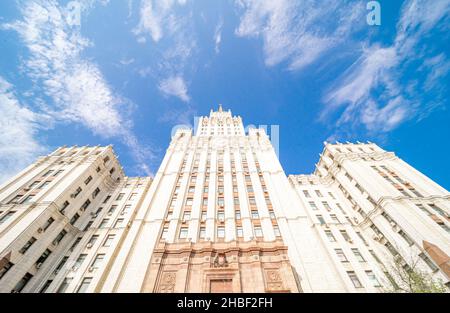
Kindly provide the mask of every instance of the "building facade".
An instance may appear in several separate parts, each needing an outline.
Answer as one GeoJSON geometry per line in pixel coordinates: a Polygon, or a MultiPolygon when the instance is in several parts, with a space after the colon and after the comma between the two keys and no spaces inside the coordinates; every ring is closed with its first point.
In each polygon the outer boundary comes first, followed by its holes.
{"type": "Polygon", "coordinates": [[[175,132],[159,169],[153,177],[126,177],[111,147],[63,147],[34,163],[0,187],[0,292],[295,292],[381,292],[397,284],[391,264],[399,264],[426,272],[445,283],[450,281],[450,193],[397,157],[374,144],[326,144],[313,175],[286,175],[267,135],[262,129],[250,129],[246,134],[241,118],[219,108],[208,116],[201,117],[196,130],[180,129],[175,132]]]}

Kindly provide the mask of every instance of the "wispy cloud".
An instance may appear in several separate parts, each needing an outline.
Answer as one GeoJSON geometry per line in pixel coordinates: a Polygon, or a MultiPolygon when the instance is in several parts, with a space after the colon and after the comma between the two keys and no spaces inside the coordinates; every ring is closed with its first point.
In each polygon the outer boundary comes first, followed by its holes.
{"type": "Polygon", "coordinates": [[[338,128],[347,125],[353,126],[361,124],[373,133],[390,131],[406,120],[416,117],[422,118],[438,105],[447,87],[441,83],[442,79],[450,71],[450,64],[444,52],[434,55],[428,53],[434,49],[420,49],[419,43],[425,38],[431,29],[445,23],[449,18],[450,0],[432,1],[410,0],[403,4],[395,38],[392,45],[383,48],[380,44],[366,44],[361,56],[337,81],[334,87],[326,93],[325,100],[326,105],[320,117],[324,120],[342,106],[344,110],[337,122],[338,128]],[[411,75],[411,71],[417,71],[418,75],[411,75]],[[433,100],[427,99],[430,95],[433,100]]]}
{"type": "Polygon", "coordinates": [[[223,23],[223,19],[221,18],[216,26],[214,35],[215,51],[217,55],[220,51],[220,47],[222,40],[222,33],[223,23]]]}
{"type": "Polygon", "coordinates": [[[316,61],[321,55],[346,39],[354,31],[358,29],[358,21],[363,21],[361,16],[365,13],[363,3],[345,3],[341,1],[327,1],[323,3],[319,1],[293,1],[285,0],[271,1],[249,0],[240,0],[236,2],[243,12],[239,26],[236,31],[237,36],[258,37],[263,39],[265,62],[267,66],[273,66],[283,62],[292,70],[297,70],[316,61]]]}
{"type": "MultiPolygon", "coordinates": [[[[24,61],[23,70],[32,80],[38,92],[42,92],[52,100],[52,104],[39,108],[59,121],[81,123],[95,134],[107,138],[116,137],[131,148],[131,152],[138,163],[144,163],[146,158],[151,156],[147,149],[140,146],[132,131],[132,121],[126,117],[132,112],[133,104],[129,101],[114,92],[95,63],[82,57],[83,50],[93,45],[90,41],[82,36],[79,27],[69,25],[63,10],[56,1],[35,0],[26,2],[20,5],[22,19],[12,23],[4,24],[2,28],[16,31],[29,51],[29,55],[24,61]]],[[[86,1],[90,6],[95,1],[86,1]]]]}
{"type": "Polygon", "coordinates": [[[187,87],[185,82],[181,76],[173,76],[168,78],[161,81],[159,85],[159,90],[168,96],[175,96],[179,98],[183,101],[185,102],[189,102],[190,98],[187,92],[187,87]]]}
{"type": "Polygon", "coordinates": [[[174,15],[172,13],[172,8],[176,5],[184,5],[187,1],[177,0],[160,0],[156,1],[150,0],[142,0],[140,8],[140,20],[138,25],[133,31],[136,35],[140,37],[145,37],[148,33],[154,41],[157,42],[162,38],[165,31],[167,30],[164,28],[170,24],[170,20],[174,18],[174,15]]]}
{"type": "Polygon", "coordinates": [[[2,77],[0,76],[0,177],[0,183],[14,175],[31,163],[41,154],[45,153],[47,149],[37,138],[37,133],[48,121],[45,116],[34,112],[19,102],[15,93],[13,86],[2,77]]]}

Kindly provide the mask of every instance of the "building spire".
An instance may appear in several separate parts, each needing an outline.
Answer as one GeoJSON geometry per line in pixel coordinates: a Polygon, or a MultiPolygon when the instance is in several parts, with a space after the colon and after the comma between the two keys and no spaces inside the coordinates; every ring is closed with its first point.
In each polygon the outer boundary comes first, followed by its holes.
{"type": "Polygon", "coordinates": [[[219,107],[218,112],[222,112],[223,111],[222,106],[222,104],[219,104],[219,107]]]}

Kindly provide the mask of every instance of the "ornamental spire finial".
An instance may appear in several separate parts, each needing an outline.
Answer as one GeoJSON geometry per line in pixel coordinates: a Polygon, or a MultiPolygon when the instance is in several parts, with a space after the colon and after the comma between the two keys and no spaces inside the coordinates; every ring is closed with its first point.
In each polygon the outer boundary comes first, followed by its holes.
{"type": "Polygon", "coordinates": [[[219,108],[218,112],[222,112],[223,111],[222,108],[222,104],[219,104],[219,108]]]}

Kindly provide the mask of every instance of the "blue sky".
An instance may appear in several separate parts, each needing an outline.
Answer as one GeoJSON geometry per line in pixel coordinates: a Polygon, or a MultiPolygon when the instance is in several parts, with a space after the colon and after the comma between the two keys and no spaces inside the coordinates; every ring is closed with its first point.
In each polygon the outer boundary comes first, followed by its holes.
{"type": "Polygon", "coordinates": [[[381,1],[381,26],[369,26],[366,21],[368,1],[259,1],[91,0],[79,0],[80,19],[78,24],[69,1],[0,1],[0,181],[3,181],[43,155],[62,145],[113,145],[128,176],[155,174],[169,142],[172,128],[178,124],[193,124],[193,116],[206,115],[220,103],[242,117],[246,125],[279,125],[280,160],[287,174],[312,173],[325,141],[372,141],[393,152],[446,188],[450,189],[450,169],[448,165],[450,124],[448,81],[450,77],[449,44],[450,0],[418,1],[381,1]]]}

